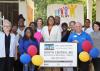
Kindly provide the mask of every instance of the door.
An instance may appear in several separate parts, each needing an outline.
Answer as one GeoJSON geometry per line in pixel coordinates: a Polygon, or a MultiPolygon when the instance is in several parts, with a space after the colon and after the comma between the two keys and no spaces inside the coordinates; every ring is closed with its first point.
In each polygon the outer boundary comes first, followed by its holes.
{"type": "Polygon", "coordinates": [[[9,22],[10,20],[12,24],[18,24],[18,3],[0,3],[0,8],[1,16],[4,16],[4,18],[9,20],[9,22]]]}

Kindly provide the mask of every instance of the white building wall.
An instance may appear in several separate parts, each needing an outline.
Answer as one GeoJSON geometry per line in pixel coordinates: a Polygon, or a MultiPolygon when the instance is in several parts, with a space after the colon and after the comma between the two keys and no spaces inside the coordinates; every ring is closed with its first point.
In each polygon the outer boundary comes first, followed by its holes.
{"type": "Polygon", "coordinates": [[[27,26],[27,10],[26,1],[20,1],[19,4],[19,14],[23,14],[23,15],[25,19],[25,26],[27,26]]]}
{"type": "Polygon", "coordinates": [[[100,21],[100,0],[96,0],[96,21],[100,21]]]}
{"type": "Polygon", "coordinates": [[[33,17],[33,22],[34,20],[34,2],[31,0],[28,0],[24,1],[19,1],[19,14],[23,14],[23,15],[25,18],[25,25],[28,26],[28,16],[27,13],[28,15],[27,10],[27,5],[31,7],[33,10],[33,15],[32,13],[33,17]]]}

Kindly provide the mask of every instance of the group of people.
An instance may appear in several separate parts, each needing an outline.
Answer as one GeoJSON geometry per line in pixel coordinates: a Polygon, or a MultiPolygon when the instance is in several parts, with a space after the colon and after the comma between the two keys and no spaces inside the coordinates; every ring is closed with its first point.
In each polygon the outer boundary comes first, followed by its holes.
{"type": "Polygon", "coordinates": [[[86,19],[84,26],[82,26],[82,23],[74,21],[67,23],[66,22],[60,23],[60,17],[58,16],[52,17],[54,16],[49,16],[47,20],[47,22],[44,27],[43,19],[42,18],[38,18],[35,22],[30,22],[29,26],[27,27],[24,25],[25,19],[21,13],[18,18],[18,25],[14,24],[12,25],[10,21],[6,19],[3,22],[3,32],[0,32],[0,40],[1,44],[0,49],[0,70],[3,71],[39,71],[37,70],[42,71],[89,71],[89,66],[91,61],[93,63],[94,69],[95,71],[99,71],[100,67],[100,54],[98,57],[87,62],[83,62],[78,59],[78,66],[73,68],[62,68],[56,67],[50,68],[40,68],[40,69],[36,66],[35,66],[31,63],[27,64],[23,64],[21,63],[19,58],[21,54],[27,53],[28,46],[31,44],[35,45],[37,47],[38,51],[37,55],[38,54],[39,54],[39,42],[34,38],[34,34],[37,32],[39,32],[41,33],[43,38],[42,37],[41,42],[68,42],[77,43],[78,53],[77,55],[79,55],[79,54],[82,50],[81,46],[83,41],[86,40],[90,41],[90,42],[93,46],[98,48],[99,52],[100,50],[100,42],[99,44],[100,38],[100,22],[95,21],[91,27],[91,23],[89,19],[86,19]]]}

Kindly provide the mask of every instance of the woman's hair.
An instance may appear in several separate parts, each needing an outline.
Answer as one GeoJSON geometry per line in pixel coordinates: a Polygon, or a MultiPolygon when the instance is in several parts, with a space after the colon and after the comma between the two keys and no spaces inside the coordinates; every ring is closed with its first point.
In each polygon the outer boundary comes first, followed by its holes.
{"type": "Polygon", "coordinates": [[[55,25],[55,18],[53,16],[49,16],[47,20],[47,25],[49,25],[49,19],[52,18],[54,22],[53,25],[55,25]]]}
{"type": "Polygon", "coordinates": [[[12,27],[16,26],[18,29],[18,25],[17,24],[13,24],[12,27]]]}
{"type": "Polygon", "coordinates": [[[31,26],[31,24],[35,24],[33,25],[36,26],[36,22],[30,22],[29,26],[31,26]]]}
{"type": "Polygon", "coordinates": [[[70,21],[69,24],[73,23],[76,24],[76,22],[74,21],[70,21]]]}
{"type": "Polygon", "coordinates": [[[31,33],[30,39],[35,40],[33,31],[31,27],[27,27],[24,32],[24,36],[23,39],[27,39],[26,32],[28,30],[30,30],[30,35],[31,33]]]}
{"type": "Polygon", "coordinates": [[[17,24],[13,24],[11,30],[12,32],[12,28],[16,26],[18,30],[18,25],[17,24]]]}
{"type": "MultiPolygon", "coordinates": [[[[9,24],[10,28],[11,26],[10,31],[11,33],[12,28],[12,24],[11,23],[8,19],[4,19],[3,21],[3,25],[6,23],[9,24]]],[[[2,29],[4,33],[3,27],[2,28],[2,29]]]]}
{"type": "MultiPolygon", "coordinates": [[[[66,33],[69,34],[70,34],[70,31],[68,31],[68,24],[65,22],[63,22],[61,26],[63,29],[63,26],[66,26],[66,33]]],[[[62,32],[63,32],[63,31],[62,30],[62,32]]]]}
{"type": "Polygon", "coordinates": [[[3,24],[8,23],[12,28],[12,25],[10,21],[8,19],[4,19],[3,24]]]}
{"type": "Polygon", "coordinates": [[[22,19],[25,21],[25,19],[21,13],[18,17],[18,22],[21,18],[22,19]]]}
{"type": "Polygon", "coordinates": [[[93,30],[94,28],[94,24],[98,25],[99,27],[99,32],[100,30],[100,22],[96,21],[95,21],[92,26],[93,30]]]}
{"type": "Polygon", "coordinates": [[[43,19],[41,18],[37,18],[36,23],[36,27],[37,25],[38,20],[41,20],[42,22],[42,26],[43,24],[43,19]]]}
{"type": "Polygon", "coordinates": [[[63,23],[62,23],[61,27],[66,26],[68,29],[68,26],[66,22],[65,22],[63,23]]]}
{"type": "Polygon", "coordinates": [[[30,22],[29,26],[31,26],[31,24],[34,24],[34,28],[33,32],[36,32],[36,22],[30,22]]]}

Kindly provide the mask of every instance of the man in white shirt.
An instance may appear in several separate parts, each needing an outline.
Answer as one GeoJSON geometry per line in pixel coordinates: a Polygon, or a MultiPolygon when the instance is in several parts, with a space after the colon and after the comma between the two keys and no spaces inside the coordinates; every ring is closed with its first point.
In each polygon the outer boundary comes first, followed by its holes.
{"type": "Polygon", "coordinates": [[[63,23],[60,23],[60,19],[61,20],[59,16],[55,16],[55,26],[56,24],[59,28],[61,33],[62,31],[61,24],[63,23]]]}
{"type": "Polygon", "coordinates": [[[60,17],[59,16],[55,16],[55,23],[56,25],[60,25],[60,17]]]}
{"type": "Polygon", "coordinates": [[[90,33],[94,31],[93,30],[91,26],[90,25],[90,20],[88,19],[86,19],[85,24],[83,29],[82,27],[82,30],[89,34],[92,34],[90,33]]]}

